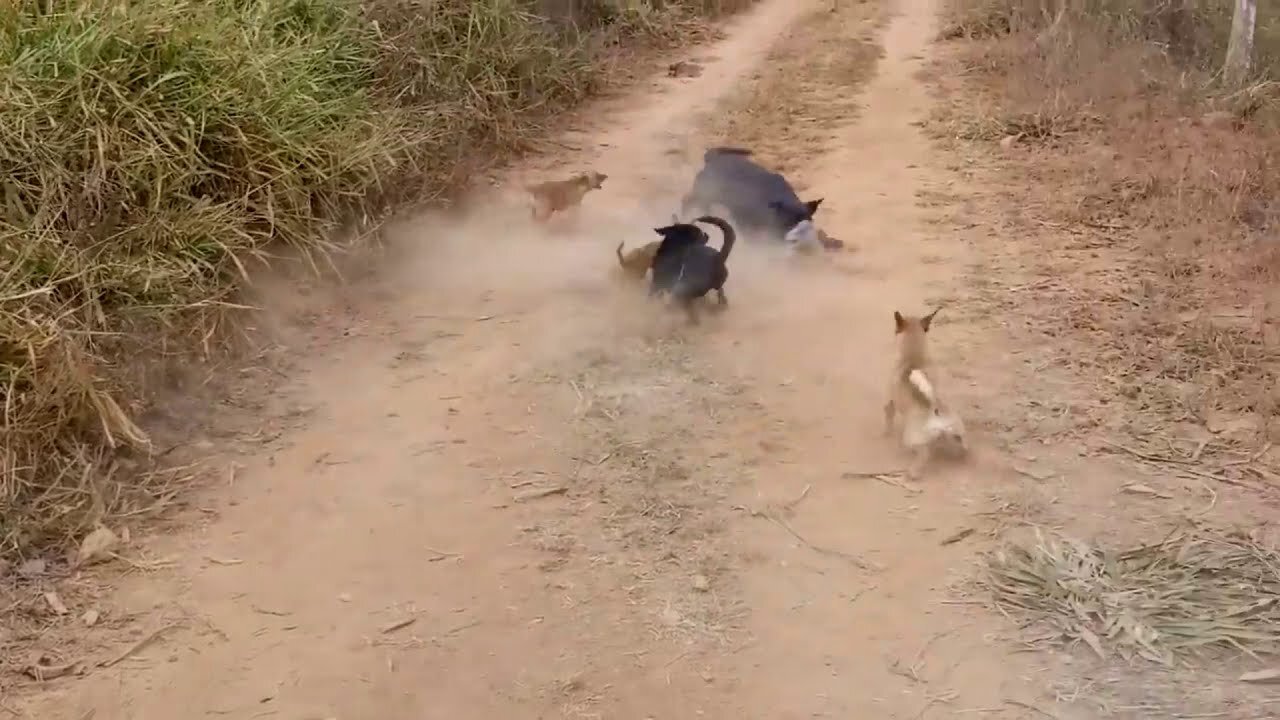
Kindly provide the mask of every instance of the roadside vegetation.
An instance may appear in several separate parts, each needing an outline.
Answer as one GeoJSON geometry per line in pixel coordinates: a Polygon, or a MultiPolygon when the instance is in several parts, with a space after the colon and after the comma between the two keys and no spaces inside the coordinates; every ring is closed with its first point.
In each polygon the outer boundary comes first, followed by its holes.
{"type": "Polygon", "coordinates": [[[942,34],[948,50],[934,72],[944,106],[930,125],[939,137],[976,160],[966,169],[990,195],[976,201],[999,218],[982,248],[982,277],[1010,332],[1035,349],[1028,361],[1037,368],[1017,423],[1043,443],[1056,439],[1080,454],[1109,453],[1131,464],[1115,478],[1076,477],[1060,484],[1021,481],[996,503],[1011,508],[1018,492],[1037,501],[986,559],[982,591],[1041,644],[1079,648],[1065,674],[1083,690],[1065,701],[1109,717],[1254,717],[1273,700],[1259,685],[1274,679],[1280,637],[1270,630],[1276,619],[1254,611],[1272,605],[1280,564],[1280,544],[1271,530],[1280,477],[1280,2],[1259,1],[1252,66],[1244,73],[1225,72],[1234,2],[956,0],[942,34]]]}
{"type": "Polygon", "coordinates": [[[748,0],[269,0],[19,0],[0,9],[0,152],[4,165],[0,229],[0,399],[4,412],[0,461],[0,559],[26,559],[44,547],[77,541],[98,524],[143,513],[174,492],[172,473],[154,472],[154,448],[137,419],[153,399],[148,369],[164,362],[202,360],[221,352],[240,307],[236,293],[256,265],[271,262],[271,248],[287,247],[320,267],[339,246],[336,230],[352,219],[446,196],[478,172],[526,149],[556,114],[574,106],[618,77],[619,55],[700,39],[709,33],[708,20],[750,4],[748,0]]]}

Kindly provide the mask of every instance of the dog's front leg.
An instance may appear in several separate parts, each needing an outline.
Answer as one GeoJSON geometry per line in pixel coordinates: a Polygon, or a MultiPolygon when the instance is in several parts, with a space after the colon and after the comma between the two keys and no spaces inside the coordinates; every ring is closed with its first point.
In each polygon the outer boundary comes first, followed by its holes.
{"type": "Polygon", "coordinates": [[[727,297],[723,289],[724,288],[716,288],[718,303],[721,306],[727,306],[728,302],[727,297]]]}
{"type": "Polygon", "coordinates": [[[914,481],[920,480],[923,476],[925,470],[930,458],[928,445],[922,445],[911,449],[912,456],[905,473],[906,479],[914,481]]]}
{"type": "Polygon", "coordinates": [[[896,405],[892,397],[884,404],[884,426],[883,433],[885,437],[889,437],[893,431],[894,423],[896,412],[896,405]]]}

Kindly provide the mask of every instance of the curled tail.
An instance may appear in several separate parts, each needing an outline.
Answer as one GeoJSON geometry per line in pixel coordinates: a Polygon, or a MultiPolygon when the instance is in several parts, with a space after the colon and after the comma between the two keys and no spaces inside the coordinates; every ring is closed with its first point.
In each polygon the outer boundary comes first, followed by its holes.
{"type": "Polygon", "coordinates": [[[720,258],[722,262],[726,262],[730,254],[736,240],[736,233],[732,226],[726,221],[718,217],[708,215],[697,218],[696,222],[704,222],[718,227],[723,232],[723,239],[722,246],[719,252],[720,258]]]}
{"type": "Polygon", "coordinates": [[[618,259],[619,264],[625,267],[626,265],[625,259],[622,251],[625,244],[625,241],[620,242],[615,251],[618,259]]]}
{"type": "Polygon", "coordinates": [[[922,369],[917,368],[910,371],[905,378],[914,399],[928,409],[935,409],[937,405],[936,395],[932,384],[922,369]]]}

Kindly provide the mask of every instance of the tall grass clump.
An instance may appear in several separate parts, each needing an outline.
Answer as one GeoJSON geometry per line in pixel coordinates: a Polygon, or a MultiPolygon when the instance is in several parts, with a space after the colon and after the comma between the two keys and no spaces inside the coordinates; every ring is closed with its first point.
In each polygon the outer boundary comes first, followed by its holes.
{"type": "Polygon", "coordinates": [[[161,0],[154,2],[80,1],[14,3],[0,11],[0,147],[4,196],[0,214],[0,371],[3,375],[4,432],[0,472],[0,548],[11,550],[77,529],[87,513],[105,514],[137,500],[92,482],[114,448],[147,449],[147,436],[131,422],[130,390],[117,384],[123,364],[188,330],[203,338],[245,274],[245,264],[275,240],[309,252],[321,249],[328,226],[392,171],[406,140],[402,117],[377,114],[370,86],[376,69],[376,45],[359,18],[357,5],[339,0],[161,0]]]}
{"type": "Polygon", "coordinates": [[[152,448],[146,432],[134,422],[151,397],[140,370],[164,358],[205,356],[219,336],[252,263],[269,261],[268,247],[286,246],[316,261],[334,249],[330,232],[354,213],[449,191],[480,167],[521,148],[546,120],[589,95],[607,76],[601,40],[649,42],[692,17],[721,9],[716,1],[593,3],[608,12],[585,15],[574,0],[557,19],[530,0],[21,0],[0,7],[0,384],[0,557],[75,538],[95,522],[144,509],[159,493],[157,476],[123,470],[148,464],[152,448]]]}

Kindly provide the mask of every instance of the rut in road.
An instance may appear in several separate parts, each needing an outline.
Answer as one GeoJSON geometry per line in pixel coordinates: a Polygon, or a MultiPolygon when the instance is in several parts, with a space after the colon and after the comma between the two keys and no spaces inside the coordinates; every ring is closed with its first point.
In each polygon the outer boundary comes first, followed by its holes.
{"type": "MultiPolygon", "coordinates": [[[[966,572],[974,545],[939,543],[965,526],[987,484],[983,461],[911,489],[844,474],[897,467],[904,460],[879,434],[884,379],[891,363],[892,313],[953,296],[968,260],[931,222],[916,193],[945,181],[919,128],[931,101],[916,73],[930,51],[937,11],[933,0],[904,0],[895,6],[768,0],[732,23],[723,42],[693,52],[706,68],[698,79],[655,79],[649,86],[596,106],[562,142],[585,150],[531,162],[515,174],[597,169],[611,180],[556,230],[529,229],[524,209],[482,199],[467,219],[428,217],[396,227],[385,268],[342,290],[263,285],[263,294],[295,341],[299,373],[265,418],[245,419],[246,437],[267,437],[235,456],[235,484],[211,489],[191,530],[151,540],[149,554],[179,559],[176,570],[120,579],[111,615],[136,618],[135,633],[173,627],[130,660],[31,701],[31,716],[145,720],[192,716],[311,718],[649,717],[918,718],[949,708],[1000,708],[1004,718],[1034,714],[1005,702],[1032,691],[992,635],[992,620],[971,607],[943,604],[953,572],[966,572]],[[694,329],[654,309],[612,274],[614,245],[647,243],[672,210],[707,142],[746,144],[800,181],[806,194],[823,197],[822,226],[858,249],[809,262],[790,262],[760,247],[740,243],[731,261],[731,311],[694,329]]],[[[944,309],[933,342],[970,348],[984,340],[944,309]]]]}

